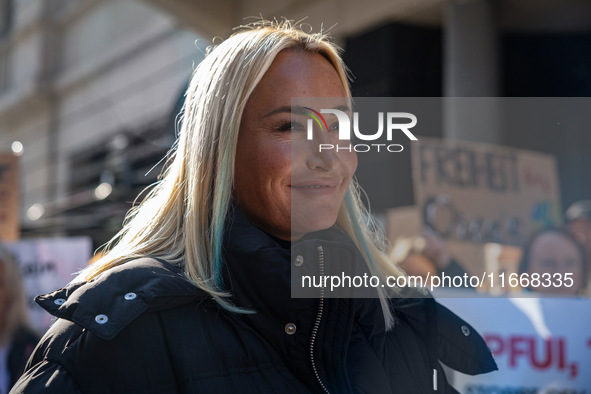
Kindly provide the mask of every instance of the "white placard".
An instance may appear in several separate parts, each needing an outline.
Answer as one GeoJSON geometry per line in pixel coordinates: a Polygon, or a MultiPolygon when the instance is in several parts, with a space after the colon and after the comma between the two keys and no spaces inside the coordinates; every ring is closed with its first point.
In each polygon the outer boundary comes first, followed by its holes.
{"type": "Polygon", "coordinates": [[[36,304],[33,300],[35,296],[51,292],[63,287],[74,278],[74,273],[85,267],[92,254],[92,243],[89,237],[73,237],[71,238],[54,238],[27,240],[6,244],[7,248],[11,251],[18,261],[22,275],[25,289],[29,302],[31,319],[34,326],[41,332],[46,331],[51,324],[53,317],[36,304]]]}
{"type": "Polygon", "coordinates": [[[468,394],[501,393],[571,393],[584,394],[591,393],[591,299],[553,298],[449,298],[453,290],[439,289],[434,293],[439,302],[458,314],[476,328],[484,338],[495,357],[499,370],[488,374],[473,376],[454,374],[453,385],[459,392],[468,394]]]}

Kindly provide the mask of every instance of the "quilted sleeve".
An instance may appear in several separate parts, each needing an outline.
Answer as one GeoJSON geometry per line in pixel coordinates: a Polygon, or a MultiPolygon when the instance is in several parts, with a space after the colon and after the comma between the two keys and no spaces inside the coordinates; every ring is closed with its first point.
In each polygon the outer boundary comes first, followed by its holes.
{"type": "Polygon", "coordinates": [[[25,372],[12,388],[9,394],[32,393],[57,394],[70,394],[81,393],[73,379],[67,370],[59,364],[54,362],[50,362],[45,360],[38,363],[29,368],[25,372]]]}

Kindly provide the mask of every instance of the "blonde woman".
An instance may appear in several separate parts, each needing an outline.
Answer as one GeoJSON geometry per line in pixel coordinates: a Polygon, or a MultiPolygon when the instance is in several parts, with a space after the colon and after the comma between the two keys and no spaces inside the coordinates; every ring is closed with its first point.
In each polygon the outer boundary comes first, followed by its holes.
{"type": "MultiPolygon", "coordinates": [[[[382,251],[359,200],[353,176],[358,162],[354,152],[317,152],[303,130],[306,119],[301,111],[291,114],[291,97],[321,97],[338,106],[348,108],[350,95],[345,68],[335,47],[321,34],[308,34],[286,22],[261,22],[240,31],[212,50],[195,71],[186,96],[179,139],[162,179],[137,209],[133,210],[105,256],[81,275],[81,280],[51,294],[39,297],[38,303],[60,318],[45,336],[13,392],[97,393],[116,392],[158,393],[413,392],[451,392],[438,360],[469,373],[485,372],[497,368],[481,338],[466,323],[430,299],[413,300],[397,297],[382,287],[368,290],[374,297],[358,298],[332,298],[325,288],[315,290],[312,298],[291,298],[291,271],[307,273],[338,272],[369,274],[382,278],[401,275],[382,251]],[[455,331],[441,333],[437,327],[455,331]]],[[[336,138],[332,126],[324,133],[317,133],[315,143],[336,138]]]]}
{"type": "Polygon", "coordinates": [[[18,265],[10,253],[0,244],[0,393],[6,393],[19,378],[24,371],[26,363],[40,338],[29,323],[28,309],[26,305],[26,298],[18,265]]]}

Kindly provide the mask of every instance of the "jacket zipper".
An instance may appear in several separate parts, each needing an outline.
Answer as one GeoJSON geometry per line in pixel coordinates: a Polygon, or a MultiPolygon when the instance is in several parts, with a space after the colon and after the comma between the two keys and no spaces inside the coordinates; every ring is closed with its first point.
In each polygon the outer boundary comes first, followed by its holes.
{"type": "MultiPolygon", "coordinates": [[[[320,294],[318,311],[314,325],[312,331],[310,342],[310,359],[313,370],[317,380],[325,393],[330,394],[327,388],[323,382],[318,372],[314,357],[314,349],[316,337],[322,319],[324,302],[324,287],[320,287],[320,294]]],[[[324,254],[322,245],[317,247],[318,252],[319,262],[319,269],[321,277],[324,276],[324,254]]]]}

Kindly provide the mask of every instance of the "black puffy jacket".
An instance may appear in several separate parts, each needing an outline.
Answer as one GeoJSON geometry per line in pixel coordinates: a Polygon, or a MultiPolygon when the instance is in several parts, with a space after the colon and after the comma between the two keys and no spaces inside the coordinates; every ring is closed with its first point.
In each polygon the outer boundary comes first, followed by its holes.
{"type": "Polygon", "coordinates": [[[447,384],[440,362],[468,374],[484,373],[496,369],[496,365],[482,338],[472,327],[431,298],[397,298],[390,301],[397,320],[394,328],[386,332],[379,300],[372,298],[290,298],[290,267],[318,267],[320,249],[327,265],[338,257],[339,262],[362,258],[346,236],[337,229],[328,230],[293,245],[293,253],[251,224],[238,210],[226,235],[225,246],[226,271],[224,281],[236,305],[256,311],[253,315],[229,313],[186,280],[180,269],[160,260],[144,258],[118,266],[92,282],[75,284],[36,299],[40,305],[59,318],[45,335],[30,360],[25,373],[11,393],[287,393],[448,393],[456,391],[447,384]]]}

